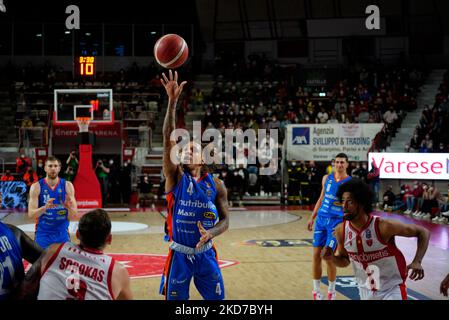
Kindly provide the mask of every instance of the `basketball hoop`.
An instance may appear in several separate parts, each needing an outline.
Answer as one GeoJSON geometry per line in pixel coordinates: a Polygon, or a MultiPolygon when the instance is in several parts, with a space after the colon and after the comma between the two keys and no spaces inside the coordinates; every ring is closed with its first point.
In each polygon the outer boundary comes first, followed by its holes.
{"type": "Polygon", "coordinates": [[[91,118],[87,117],[78,117],[74,120],[76,120],[79,128],[79,132],[81,133],[83,132],[87,132],[89,131],[88,128],[91,121],[91,118]]]}

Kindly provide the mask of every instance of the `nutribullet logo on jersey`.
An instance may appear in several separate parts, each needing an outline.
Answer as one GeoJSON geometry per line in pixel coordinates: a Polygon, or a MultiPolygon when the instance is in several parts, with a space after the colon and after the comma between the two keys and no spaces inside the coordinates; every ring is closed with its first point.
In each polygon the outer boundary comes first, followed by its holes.
{"type": "Polygon", "coordinates": [[[170,136],[170,140],[174,141],[178,141],[172,148],[170,152],[170,158],[173,164],[204,164],[208,165],[215,164],[240,165],[260,163],[262,165],[259,171],[259,175],[272,175],[276,173],[278,169],[278,150],[279,146],[277,129],[264,130],[258,129],[256,135],[256,130],[248,129],[244,131],[240,129],[225,129],[224,153],[223,150],[223,137],[221,131],[217,129],[207,129],[202,134],[201,121],[193,121],[193,153],[189,148],[191,139],[189,131],[182,129],[175,129],[170,136]],[[201,145],[202,141],[209,142],[204,149],[201,145]]]}

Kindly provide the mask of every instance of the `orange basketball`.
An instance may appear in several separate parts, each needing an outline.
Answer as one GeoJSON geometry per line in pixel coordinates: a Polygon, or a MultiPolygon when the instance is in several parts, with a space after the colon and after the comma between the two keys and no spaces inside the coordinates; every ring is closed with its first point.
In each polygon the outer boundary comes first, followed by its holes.
{"type": "Polygon", "coordinates": [[[154,49],[154,56],[157,62],[163,67],[169,69],[174,69],[179,67],[183,65],[186,61],[188,57],[188,47],[186,42],[183,38],[176,34],[167,34],[158,39],[155,44],[154,49]]]}

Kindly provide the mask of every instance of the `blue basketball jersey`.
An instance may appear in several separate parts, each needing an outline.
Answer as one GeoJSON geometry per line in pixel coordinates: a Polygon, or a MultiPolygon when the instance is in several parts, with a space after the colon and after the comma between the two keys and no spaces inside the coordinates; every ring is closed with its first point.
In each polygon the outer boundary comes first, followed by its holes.
{"type": "Polygon", "coordinates": [[[214,201],[217,193],[215,183],[212,176],[208,174],[203,175],[197,182],[189,173],[185,172],[174,189],[166,195],[168,205],[167,228],[168,234],[171,240],[183,245],[194,248],[199,241],[201,236],[196,222],[200,221],[206,230],[212,228],[218,221],[218,213],[214,201]]]}
{"type": "Polygon", "coordinates": [[[66,195],[65,180],[60,177],[57,184],[53,188],[47,184],[44,177],[44,179],[39,180],[41,191],[40,191],[38,207],[43,207],[50,198],[55,198],[53,202],[57,206],[46,210],[46,212],[39,217],[36,226],[36,232],[47,232],[45,231],[54,232],[67,230],[69,226],[68,211],[63,205],[66,195]]]}
{"type": "Polygon", "coordinates": [[[0,222],[0,301],[8,299],[11,287],[13,283],[13,279],[22,280],[24,275],[24,268],[22,262],[22,254],[21,249],[12,231],[4,224],[0,222]]]}
{"type": "Polygon", "coordinates": [[[330,173],[325,181],[324,188],[325,188],[323,201],[318,211],[318,216],[327,217],[343,217],[343,209],[342,205],[336,196],[339,186],[350,180],[353,177],[349,176],[344,179],[337,181],[335,177],[335,173],[330,173]]]}

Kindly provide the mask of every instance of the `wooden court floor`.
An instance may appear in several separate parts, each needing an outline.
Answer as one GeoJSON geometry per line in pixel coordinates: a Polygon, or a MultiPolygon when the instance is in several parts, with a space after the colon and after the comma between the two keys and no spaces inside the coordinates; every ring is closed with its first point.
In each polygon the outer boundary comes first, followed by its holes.
{"type": "MultiPolygon", "coordinates": [[[[231,211],[231,227],[227,232],[214,239],[220,260],[231,260],[239,263],[222,269],[227,299],[238,300],[311,300],[312,283],[311,278],[311,266],[312,248],[310,244],[312,233],[307,231],[306,223],[310,211],[290,210],[283,213],[291,217],[290,222],[256,226],[248,224],[248,219],[238,219],[239,211],[231,211]],[[275,242],[269,242],[267,247],[253,243],[276,239],[281,240],[300,240],[296,246],[280,246],[275,242]],[[247,244],[251,240],[255,240],[252,244],[247,244]]],[[[110,212],[112,222],[134,222],[147,224],[151,228],[138,232],[113,234],[112,244],[106,248],[105,253],[125,253],[166,255],[168,251],[168,243],[163,241],[162,227],[164,222],[164,216],[158,211],[143,211],[139,212],[110,212]]],[[[443,299],[438,292],[442,276],[449,272],[449,251],[438,248],[429,248],[429,259],[423,262],[427,277],[420,283],[407,283],[409,287],[433,299],[443,299]]],[[[136,299],[162,300],[163,296],[159,295],[160,276],[131,279],[132,290],[136,299]]],[[[17,225],[33,222],[22,213],[13,213],[5,216],[2,221],[17,225]]],[[[413,256],[415,243],[407,240],[402,247],[408,263],[413,256]]],[[[246,217],[255,216],[262,222],[264,215],[270,214],[270,209],[266,208],[255,211],[250,211],[246,217]]],[[[349,276],[353,274],[352,267],[338,270],[338,275],[349,276]]],[[[191,299],[201,299],[192,282],[190,293],[191,299]]],[[[349,298],[339,293],[338,300],[345,300],[349,298]]],[[[321,291],[326,293],[327,287],[322,282],[321,291]]],[[[324,263],[322,276],[326,275],[324,263]]],[[[76,238],[72,234],[72,240],[76,242],[76,238]]]]}

